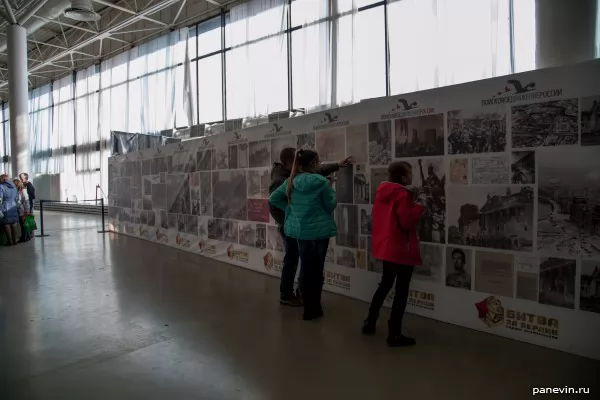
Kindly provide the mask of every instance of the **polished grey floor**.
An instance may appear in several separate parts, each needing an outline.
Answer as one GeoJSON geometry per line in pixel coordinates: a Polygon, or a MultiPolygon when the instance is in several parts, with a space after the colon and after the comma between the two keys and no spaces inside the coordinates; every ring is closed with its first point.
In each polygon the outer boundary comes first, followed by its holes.
{"type": "Polygon", "coordinates": [[[598,394],[599,362],[485,334],[410,315],[405,319],[407,332],[417,338],[418,346],[408,349],[387,349],[384,329],[375,337],[364,337],[358,332],[367,304],[332,294],[325,294],[326,318],[317,322],[302,322],[299,309],[282,308],[278,303],[278,280],[270,277],[144,241],[113,234],[99,234],[99,217],[48,213],[45,227],[50,236],[14,248],[0,248],[0,399],[262,399],[284,400],[291,399],[513,399],[530,398],[534,387],[590,386],[598,394]]]}

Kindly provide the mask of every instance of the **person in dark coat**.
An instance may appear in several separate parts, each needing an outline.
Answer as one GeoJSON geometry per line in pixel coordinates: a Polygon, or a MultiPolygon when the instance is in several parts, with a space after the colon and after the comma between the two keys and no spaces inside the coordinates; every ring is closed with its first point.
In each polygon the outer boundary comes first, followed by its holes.
{"type": "Polygon", "coordinates": [[[23,183],[27,192],[27,194],[29,198],[30,207],[29,207],[31,215],[33,212],[35,196],[35,189],[33,185],[29,180],[29,175],[26,173],[20,173],[19,177],[23,183]]]}
{"type": "Polygon", "coordinates": [[[7,238],[7,246],[17,245],[19,214],[16,201],[17,195],[17,190],[15,186],[8,176],[9,175],[0,175],[0,227],[3,228],[7,238]]]}
{"type": "MultiPolygon", "coordinates": [[[[285,212],[269,203],[270,214],[279,226],[279,230],[283,239],[285,251],[282,270],[280,288],[280,303],[284,305],[299,306],[303,305],[302,301],[294,292],[294,281],[298,265],[299,257],[299,251],[297,239],[286,236],[283,228],[285,217],[285,212]]],[[[285,182],[290,176],[295,156],[296,149],[290,148],[284,148],[280,153],[280,163],[274,163],[271,172],[271,181],[269,187],[269,194],[271,194],[285,182]]],[[[351,164],[351,156],[337,163],[325,165],[320,167],[317,173],[326,177],[338,171],[341,166],[346,166],[351,164]]],[[[302,271],[301,269],[299,280],[300,286],[302,279],[302,271]]]]}

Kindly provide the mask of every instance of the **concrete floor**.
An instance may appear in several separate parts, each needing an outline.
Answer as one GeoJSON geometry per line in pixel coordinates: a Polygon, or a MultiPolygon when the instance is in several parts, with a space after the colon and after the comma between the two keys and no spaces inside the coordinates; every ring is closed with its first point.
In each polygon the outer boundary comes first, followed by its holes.
{"type": "Polygon", "coordinates": [[[377,337],[364,337],[358,332],[368,304],[328,293],[324,297],[326,316],[322,321],[303,322],[299,310],[279,306],[277,279],[148,242],[117,235],[97,233],[99,217],[47,213],[46,228],[51,236],[16,247],[0,249],[0,399],[172,399],[258,399],[262,400],[315,399],[337,400],[410,398],[429,399],[530,399],[533,387],[591,387],[591,393],[598,393],[599,362],[409,315],[405,320],[407,333],[416,336],[419,345],[409,349],[387,349],[382,322],[377,337]]]}

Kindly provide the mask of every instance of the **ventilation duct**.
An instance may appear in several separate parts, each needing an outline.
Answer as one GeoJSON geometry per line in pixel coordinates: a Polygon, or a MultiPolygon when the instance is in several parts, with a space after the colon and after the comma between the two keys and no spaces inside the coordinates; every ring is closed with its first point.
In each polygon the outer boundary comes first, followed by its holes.
{"type": "Polygon", "coordinates": [[[69,18],[78,21],[96,21],[100,19],[100,15],[93,10],[92,0],[71,0],[71,7],[64,10],[64,15],[69,18]]]}

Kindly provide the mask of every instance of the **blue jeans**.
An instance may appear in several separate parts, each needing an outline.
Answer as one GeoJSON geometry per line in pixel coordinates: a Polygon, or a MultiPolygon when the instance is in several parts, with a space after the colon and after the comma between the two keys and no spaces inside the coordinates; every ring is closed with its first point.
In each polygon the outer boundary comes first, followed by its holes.
{"type": "Polygon", "coordinates": [[[329,238],[324,239],[312,240],[298,240],[303,273],[302,284],[302,291],[304,306],[304,311],[305,315],[313,315],[322,311],[321,304],[321,297],[324,280],[324,266],[329,242],[329,238]]]}
{"type": "MultiPolygon", "coordinates": [[[[294,295],[294,282],[299,261],[299,251],[297,239],[289,237],[285,235],[283,227],[280,227],[280,233],[283,239],[285,251],[281,276],[280,289],[280,294],[282,298],[288,298],[294,295]]],[[[300,272],[299,283],[301,286],[302,274],[302,270],[300,272]]]]}

